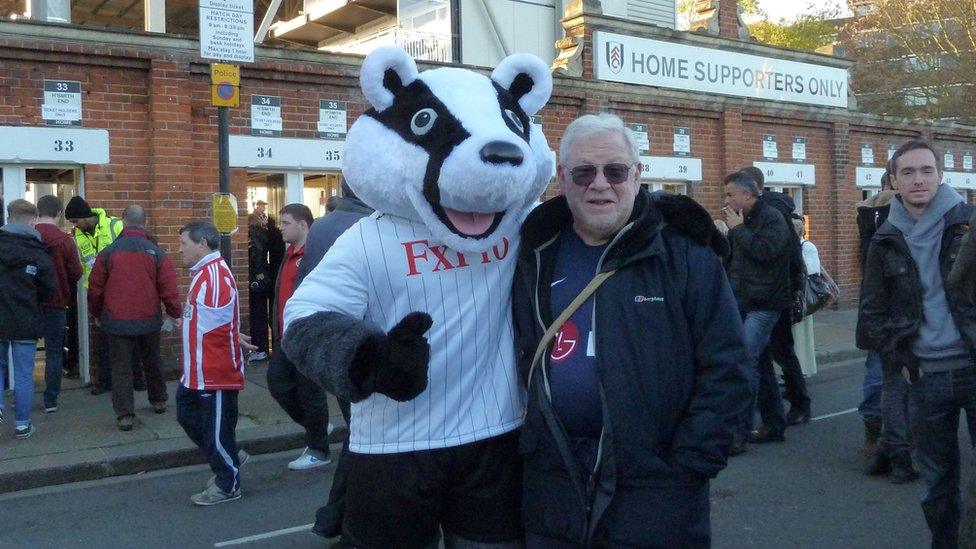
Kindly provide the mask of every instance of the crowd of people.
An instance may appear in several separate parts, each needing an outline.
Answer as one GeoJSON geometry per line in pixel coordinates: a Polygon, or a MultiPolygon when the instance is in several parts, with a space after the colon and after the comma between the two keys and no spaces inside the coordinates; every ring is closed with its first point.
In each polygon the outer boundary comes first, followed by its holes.
{"type": "MultiPolygon", "coordinates": [[[[762,170],[746,167],[725,177],[723,218],[714,220],[690,198],[645,190],[635,136],[615,115],[586,115],[570,124],[561,140],[557,170],[559,196],[535,207],[524,221],[513,270],[512,305],[516,367],[528,402],[519,435],[478,448],[486,455],[520,455],[521,459],[486,463],[465,456],[473,475],[522,481],[515,491],[489,486],[476,494],[480,512],[470,513],[474,500],[463,500],[447,527],[485,546],[560,547],[634,545],[707,546],[710,542],[708,480],[751,445],[784,442],[787,427],[810,422],[812,406],[803,371],[814,362],[811,307],[807,306],[810,278],[827,274],[790,196],[765,190],[762,170]]],[[[315,221],[307,205],[289,204],[279,210],[277,225],[261,200],[248,218],[250,333],[243,336],[236,279],[219,253],[220,235],[208,222],[193,222],[180,229],[179,256],[192,278],[184,300],[179,295],[176,269],[147,227],[147,211],[135,204],[118,219],[74,196],[63,211],[74,230],[70,236],[57,226],[62,204],[55,196],[9,202],[0,239],[0,371],[12,356],[16,438],[30,438],[36,344],[45,340],[45,412],[56,413],[62,375],[78,370],[71,348],[75,287],[86,288],[96,345],[92,394],[110,391],[118,428],[127,432],[137,426],[132,392],[145,388],[154,413],[166,413],[169,399],[160,358],[160,331],[169,323],[182,330],[183,373],[175,398],[178,422],[206,456],[215,476],[191,501],[208,506],[242,497],[240,467],[247,455],[237,449],[235,429],[246,361],[268,361],[268,387],[275,400],[305,432],[305,450],[287,466],[297,471],[330,464],[328,390],[337,393],[346,423],[351,423],[350,402],[374,391],[409,400],[420,392],[397,393],[400,382],[421,371],[416,363],[395,364],[396,357],[367,355],[400,371],[374,371],[347,394],[311,374],[310,355],[283,345],[318,303],[305,291],[293,309],[290,301],[343,233],[373,211],[344,185],[329,214],[315,221]]],[[[959,411],[965,411],[971,438],[976,439],[976,325],[974,209],[943,180],[936,153],[927,143],[910,140],[892,154],[881,192],[856,205],[863,269],[857,330],[857,345],[868,350],[860,410],[865,428],[866,472],[902,484],[921,477],[928,488],[922,507],[935,547],[959,547],[960,535],[973,535],[975,517],[963,517],[960,499],[959,411]]],[[[402,465],[363,460],[345,443],[328,504],[317,512],[315,532],[384,544],[383,535],[363,532],[378,508],[392,513],[396,539],[428,540],[430,504],[408,485],[378,487],[378,481],[403,475],[402,465]],[[397,496],[384,504],[364,489],[397,496]],[[380,480],[363,479],[364,462],[380,480]]],[[[393,348],[419,362],[430,317],[393,348]]]]}

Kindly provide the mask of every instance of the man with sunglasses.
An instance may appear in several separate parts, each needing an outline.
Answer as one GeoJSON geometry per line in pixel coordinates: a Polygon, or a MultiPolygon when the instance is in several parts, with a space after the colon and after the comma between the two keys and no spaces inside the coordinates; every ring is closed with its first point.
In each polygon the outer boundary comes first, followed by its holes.
{"type": "Polygon", "coordinates": [[[640,185],[641,170],[635,136],[615,115],[586,115],[571,123],[561,141],[557,175],[562,195],[537,206],[525,220],[513,292],[518,371],[528,388],[527,411],[520,442],[523,459],[523,510],[527,547],[653,546],[706,547],[710,544],[709,482],[725,465],[734,427],[748,403],[748,385],[739,365],[746,357],[739,315],[719,257],[706,245],[719,237],[707,212],[689,198],[649,192],[640,185]]]}

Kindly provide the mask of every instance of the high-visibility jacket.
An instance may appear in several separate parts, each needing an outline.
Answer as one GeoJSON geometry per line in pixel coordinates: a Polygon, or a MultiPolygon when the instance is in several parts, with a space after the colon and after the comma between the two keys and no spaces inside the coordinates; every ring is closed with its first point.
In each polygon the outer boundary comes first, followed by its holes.
{"type": "Polygon", "coordinates": [[[89,276],[94,265],[97,254],[114,242],[123,229],[123,224],[121,219],[108,216],[103,209],[93,208],[92,212],[98,216],[98,222],[92,233],[88,233],[75,228],[73,232],[75,240],[79,250],[83,271],[82,279],[85,288],[88,287],[89,276]]]}

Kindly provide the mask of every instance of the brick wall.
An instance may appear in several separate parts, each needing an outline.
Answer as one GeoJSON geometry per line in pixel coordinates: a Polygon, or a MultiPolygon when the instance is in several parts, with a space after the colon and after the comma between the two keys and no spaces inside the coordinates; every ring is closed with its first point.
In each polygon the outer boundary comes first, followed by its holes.
{"type": "MultiPolygon", "coordinates": [[[[84,126],[110,130],[111,164],[85,167],[87,200],[117,216],[128,203],[142,203],[149,208],[149,226],[169,253],[177,254],[178,228],[190,220],[209,217],[210,195],[217,190],[217,111],[210,105],[209,68],[195,54],[195,41],[159,37],[166,47],[105,45],[105,37],[124,42],[130,36],[73,29],[73,38],[0,36],[0,125],[41,125],[42,79],[78,80],[82,82],[84,126]]],[[[584,78],[556,77],[552,99],[540,113],[551,148],[558,151],[559,137],[573,118],[588,112],[614,112],[627,122],[648,124],[652,155],[671,156],[674,126],[691,128],[692,156],[703,160],[703,182],[692,184],[688,192],[718,218],[722,202],[722,178],[729,172],[762,159],[761,137],[768,132],[777,136],[781,162],[790,162],[793,137],[806,137],[807,163],[816,164],[816,184],[803,190],[804,209],[811,219],[811,237],[844,293],[843,304],[854,303],[860,280],[854,205],[862,196],[854,184],[854,167],[859,165],[861,143],[873,143],[877,167],[885,161],[887,146],[915,136],[931,137],[935,145],[953,148],[961,171],[962,150],[976,150],[976,134],[956,128],[951,131],[835,109],[823,109],[596,81],[590,78],[592,59],[589,46],[584,53],[584,78]]],[[[231,109],[231,134],[248,134],[250,96],[254,94],[281,95],[285,137],[315,138],[319,98],[347,101],[350,123],[367,107],[358,89],[358,58],[261,49],[258,62],[242,68],[242,107],[231,109]]],[[[242,230],[231,237],[234,271],[240,282],[246,281],[246,222],[243,210],[239,222],[242,230]]],[[[246,196],[246,173],[241,168],[232,171],[231,191],[240,198],[246,196]]],[[[181,268],[181,287],[184,291],[189,279],[181,268]]],[[[553,184],[546,192],[547,199],[558,192],[553,184]]],[[[586,44],[591,44],[590,29],[583,31],[586,44]]]]}

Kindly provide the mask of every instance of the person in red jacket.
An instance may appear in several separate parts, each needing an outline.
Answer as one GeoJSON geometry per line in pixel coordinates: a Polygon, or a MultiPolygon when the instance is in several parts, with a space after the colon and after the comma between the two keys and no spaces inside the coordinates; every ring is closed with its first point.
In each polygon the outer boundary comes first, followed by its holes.
{"type": "Polygon", "coordinates": [[[246,457],[238,452],[235,432],[238,416],[238,394],[244,387],[244,358],[242,345],[254,349],[240,333],[240,318],[238,290],[233,274],[220,255],[220,234],[211,223],[197,221],[180,228],[180,252],[183,264],[191,271],[192,276],[181,324],[183,340],[183,374],[177,392],[177,419],[189,437],[205,454],[214,476],[203,491],[190,497],[193,504],[208,506],[241,498],[240,467],[246,457]]]}
{"type": "Polygon", "coordinates": [[[98,255],[89,280],[88,300],[90,313],[110,339],[110,356],[113,363],[111,384],[113,405],[120,430],[131,431],[135,423],[133,387],[133,361],[139,357],[144,368],[149,400],[155,413],[165,413],[168,398],[159,353],[162,318],[160,308],[161,301],[169,317],[180,319],[181,312],[176,273],[171,262],[152,236],[145,228],[146,214],[142,206],[132,205],[123,211],[124,229],[116,240],[98,255]]]}
{"type": "Polygon", "coordinates": [[[73,239],[57,225],[57,219],[63,208],[61,201],[56,196],[46,195],[39,199],[37,205],[39,216],[35,229],[41,235],[41,239],[50,249],[58,291],[46,302],[41,304],[41,314],[44,331],[45,351],[45,389],[43,395],[44,405],[46,413],[52,413],[58,411],[58,399],[60,392],[65,353],[65,332],[67,324],[67,309],[72,301],[73,291],[82,275],[82,269],[78,249],[73,239]]]}

